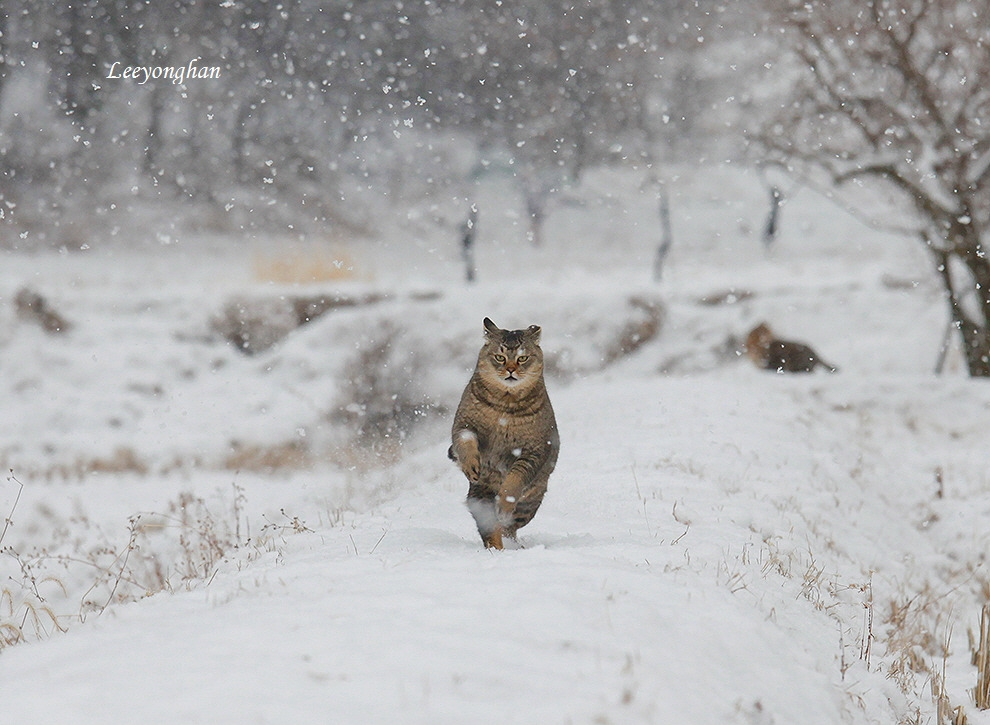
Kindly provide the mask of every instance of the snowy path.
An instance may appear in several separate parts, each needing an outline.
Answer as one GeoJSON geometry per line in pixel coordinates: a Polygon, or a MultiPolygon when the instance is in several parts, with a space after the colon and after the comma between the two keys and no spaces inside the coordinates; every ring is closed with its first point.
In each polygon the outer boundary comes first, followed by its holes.
{"type": "MultiPolygon", "coordinates": [[[[124,605],[44,642],[11,648],[0,655],[0,699],[3,722],[408,723],[519,722],[779,723],[896,722],[902,698],[891,680],[859,659],[857,636],[868,569],[874,570],[873,591],[911,575],[906,559],[936,561],[939,531],[920,534],[913,513],[927,495],[922,430],[891,432],[896,416],[883,413],[884,392],[867,383],[839,388],[828,378],[789,380],[740,371],[738,379],[607,379],[579,383],[554,394],[563,440],[561,460],[540,515],[520,536],[526,549],[496,553],[482,550],[463,504],[462,481],[443,457],[444,441],[403,461],[398,496],[371,511],[347,516],[339,526],[285,537],[275,550],[253,561],[230,562],[207,586],[124,605]],[[874,434],[903,438],[903,456],[896,462],[862,444],[862,410],[870,410],[874,434]],[[859,400],[839,400],[848,389],[859,390],[859,400]],[[906,486],[886,496],[894,479],[906,486]]],[[[986,401],[960,402],[959,392],[937,387],[919,406],[944,407],[950,401],[986,411],[986,401]]],[[[898,417],[914,403],[886,391],[898,417]]],[[[956,438],[963,448],[975,440],[967,428],[956,438]]]]}

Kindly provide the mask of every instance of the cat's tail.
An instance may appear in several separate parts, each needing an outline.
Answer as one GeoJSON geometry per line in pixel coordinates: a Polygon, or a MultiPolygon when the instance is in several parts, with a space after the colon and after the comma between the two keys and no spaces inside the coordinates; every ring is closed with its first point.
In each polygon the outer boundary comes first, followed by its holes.
{"type": "Polygon", "coordinates": [[[839,371],[838,367],[834,366],[819,358],[815,360],[817,364],[826,369],[827,372],[832,373],[836,373],[839,371]]]}

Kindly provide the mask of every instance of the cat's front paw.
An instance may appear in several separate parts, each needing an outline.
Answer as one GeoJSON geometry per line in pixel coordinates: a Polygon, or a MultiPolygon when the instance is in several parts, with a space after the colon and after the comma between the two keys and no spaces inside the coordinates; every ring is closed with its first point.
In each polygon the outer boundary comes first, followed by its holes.
{"type": "Polygon", "coordinates": [[[458,461],[461,469],[469,482],[474,483],[478,481],[480,477],[480,457],[476,456],[472,456],[464,460],[458,461]]]}

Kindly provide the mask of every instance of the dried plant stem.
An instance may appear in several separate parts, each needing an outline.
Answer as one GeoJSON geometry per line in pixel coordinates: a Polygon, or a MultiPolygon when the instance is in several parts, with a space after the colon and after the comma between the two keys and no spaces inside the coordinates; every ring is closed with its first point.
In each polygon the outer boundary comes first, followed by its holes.
{"type": "Polygon", "coordinates": [[[974,690],[974,698],[977,706],[981,711],[990,708],[990,604],[985,604],[982,609],[980,619],[979,645],[974,654],[974,663],[977,668],[977,684],[974,690]]]}
{"type": "Polygon", "coordinates": [[[4,520],[4,524],[3,529],[0,533],[0,544],[2,544],[4,538],[12,521],[13,514],[18,504],[24,485],[17,478],[13,476],[13,472],[11,469],[8,481],[13,481],[19,485],[19,488],[9,514],[4,520]]]}
{"type": "Polygon", "coordinates": [[[872,645],[875,638],[873,630],[874,610],[874,605],[872,585],[872,571],[866,589],[867,598],[863,605],[865,610],[864,619],[864,630],[860,656],[861,660],[866,662],[867,668],[871,666],[872,645]]]}
{"type": "MultiPolygon", "coordinates": [[[[137,535],[138,531],[137,526],[139,520],[139,516],[135,516],[130,521],[130,525],[129,540],[124,553],[110,593],[100,612],[101,615],[111,603],[121,581],[124,577],[124,572],[127,571],[127,566],[130,555],[136,545],[137,535]]],[[[116,561],[121,559],[119,554],[116,561]]]]}

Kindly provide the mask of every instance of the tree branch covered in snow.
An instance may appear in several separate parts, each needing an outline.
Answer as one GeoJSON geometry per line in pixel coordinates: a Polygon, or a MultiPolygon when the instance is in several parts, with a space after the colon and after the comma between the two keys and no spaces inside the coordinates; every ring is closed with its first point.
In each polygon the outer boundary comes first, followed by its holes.
{"type": "Polygon", "coordinates": [[[887,183],[905,199],[944,279],[954,321],[970,332],[962,335],[971,374],[990,375],[990,263],[986,255],[986,236],[990,230],[990,85],[990,5],[974,0],[878,0],[807,4],[793,0],[768,0],[771,17],[784,31],[797,62],[803,69],[789,97],[759,135],[767,154],[786,164],[823,168],[839,186],[872,178],[887,183]],[[955,271],[947,266],[953,259],[962,263],[955,271]],[[967,305],[966,296],[973,295],[976,305],[967,305]],[[952,283],[951,274],[966,278],[952,283]]]}

